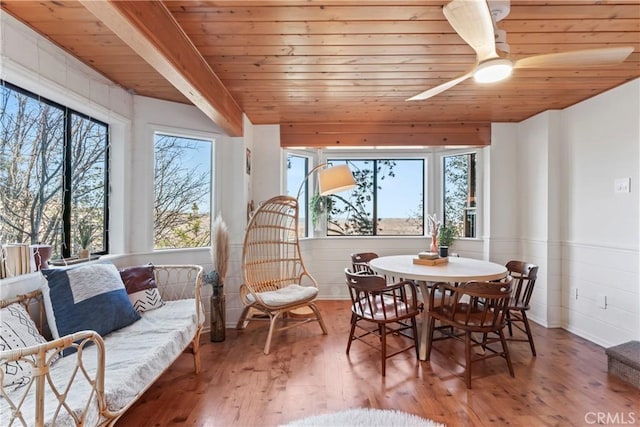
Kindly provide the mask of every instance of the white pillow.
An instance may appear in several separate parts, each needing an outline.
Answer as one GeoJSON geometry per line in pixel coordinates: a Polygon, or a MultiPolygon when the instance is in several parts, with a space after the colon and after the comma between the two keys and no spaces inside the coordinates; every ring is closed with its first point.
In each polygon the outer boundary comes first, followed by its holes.
{"type": "MultiPolygon", "coordinates": [[[[0,310],[0,351],[6,351],[18,349],[40,344],[48,342],[40,334],[35,324],[22,304],[14,303],[0,310]]],[[[3,387],[15,386],[17,388],[28,384],[32,375],[32,367],[28,362],[20,361],[1,363],[0,368],[4,374],[2,384],[3,387]]],[[[35,362],[35,356],[29,356],[31,360],[35,362]]]]}

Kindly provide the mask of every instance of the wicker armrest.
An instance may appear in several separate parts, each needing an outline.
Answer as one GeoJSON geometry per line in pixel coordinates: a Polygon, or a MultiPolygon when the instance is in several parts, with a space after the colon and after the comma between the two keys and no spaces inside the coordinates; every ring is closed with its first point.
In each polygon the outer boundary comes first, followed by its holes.
{"type": "Polygon", "coordinates": [[[195,299],[199,325],[204,323],[204,310],[202,304],[202,287],[204,270],[202,266],[198,265],[154,265],[154,269],[156,284],[163,300],[167,301],[185,299],[195,299]]]}
{"type": "MultiPolygon", "coordinates": [[[[31,367],[32,374],[27,383],[17,388],[13,386],[2,387],[0,393],[3,398],[3,416],[9,424],[42,426],[46,420],[45,414],[55,414],[49,421],[62,424],[68,423],[71,418],[76,425],[87,425],[107,409],[104,402],[105,348],[103,338],[94,331],[81,331],[39,345],[8,351],[0,352],[0,363],[20,362],[31,367]],[[73,349],[75,353],[64,357],[64,363],[75,365],[68,378],[52,374],[56,368],[56,363],[62,363],[58,356],[68,349],[73,349]],[[79,406],[77,400],[72,406],[67,399],[71,394],[76,399],[81,398],[83,403],[79,406]],[[98,349],[89,353],[85,351],[90,345],[98,349]],[[84,411],[78,412],[78,407],[82,407],[84,411]]],[[[4,372],[0,370],[0,378],[4,372]]]]}

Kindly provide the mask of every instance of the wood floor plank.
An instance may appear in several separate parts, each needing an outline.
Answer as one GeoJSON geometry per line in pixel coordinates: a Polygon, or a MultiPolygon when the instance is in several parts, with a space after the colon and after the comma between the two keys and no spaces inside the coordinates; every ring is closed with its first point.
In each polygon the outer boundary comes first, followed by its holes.
{"type": "Polygon", "coordinates": [[[350,314],[348,301],[319,301],[330,334],[323,336],[317,324],[311,324],[276,335],[273,340],[271,355],[262,354],[267,323],[252,324],[244,331],[228,329],[225,342],[201,345],[202,373],[194,376],[191,356],[185,353],[171,367],[118,422],[116,426],[274,426],[307,416],[361,407],[401,410],[453,426],[581,426],[589,424],[585,418],[589,412],[603,412],[640,420],[640,394],[638,390],[608,374],[606,356],[603,348],[563,330],[533,326],[538,356],[533,358],[527,343],[514,342],[509,345],[516,376],[511,378],[503,359],[497,358],[474,364],[472,390],[467,390],[462,377],[463,369],[455,362],[462,359],[464,350],[460,343],[442,341],[435,344],[431,362],[418,362],[412,352],[406,352],[387,360],[387,378],[381,377],[379,353],[367,346],[355,341],[348,357],[345,353],[350,314]]]}

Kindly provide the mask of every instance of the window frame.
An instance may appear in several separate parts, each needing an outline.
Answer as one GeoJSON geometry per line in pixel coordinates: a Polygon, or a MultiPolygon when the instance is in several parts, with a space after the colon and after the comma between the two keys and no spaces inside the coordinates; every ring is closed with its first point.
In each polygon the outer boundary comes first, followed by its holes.
{"type": "Polygon", "coordinates": [[[109,253],[110,243],[109,229],[110,221],[110,191],[111,185],[110,181],[111,137],[111,125],[87,114],[21,87],[4,79],[0,79],[0,86],[5,87],[11,90],[61,110],[63,115],[63,145],[62,149],[63,157],[62,161],[63,165],[61,191],[63,204],[61,232],[61,256],[66,259],[74,256],[73,247],[72,219],[73,213],[71,200],[73,186],[71,169],[73,153],[72,127],[73,123],[72,116],[74,115],[102,126],[105,128],[104,177],[104,185],[103,222],[102,226],[103,230],[103,247],[98,251],[91,252],[92,255],[103,255],[109,253]]]}
{"type": "Polygon", "coordinates": [[[210,176],[210,189],[209,193],[210,213],[210,219],[208,225],[210,231],[215,219],[216,205],[215,190],[216,174],[218,170],[215,160],[217,134],[201,131],[169,126],[154,125],[151,130],[151,149],[153,156],[153,161],[151,167],[151,183],[152,193],[150,214],[151,240],[151,248],[153,252],[161,252],[183,250],[198,249],[210,247],[214,244],[212,235],[210,235],[210,240],[209,245],[205,246],[174,247],[168,248],[157,248],[155,238],[155,213],[153,207],[155,203],[155,177],[156,135],[160,134],[173,137],[186,139],[206,141],[210,143],[210,162],[211,168],[209,172],[210,176]]]}
{"type": "MultiPolygon", "coordinates": [[[[380,148],[376,149],[368,149],[364,150],[342,149],[328,149],[322,152],[320,162],[322,163],[334,161],[351,161],[394,160],[421,160],[423,163],[423,191],[422,198],[423,210],[422,214],[423,220],[423,234],[405,235],[377,234],[375,227],[377,219],[374,222],[374,234],[370,235],[326,235],[326,229],[323,237],[332,238],[338,238],[343,237],[354,238],[363,237],[370,238],[374,237],[381,238],[407,238],[424,237],[428,231],[426,225],[426,212],[429,212],[426,196],[429,190],[429,172],[432,168],[430,166],[429,153],[421,152],[414,149],[409,150],[380,148]]],[[[374,203],[372,214],[377,216],[377,207],[374,203]]]]}
{"type": "Polygon", "coordinates": [[[304,201],[298,201],[299,209],[299,217],[305,217],[305,224],[304,235],[298,238],[311,237],[313,229],[309,206],[310,200],[309,196],[311,185],[315,185],[315,174],[309,175],[310,171],[320,163],[313,161],[317,158],[310,153],[305,151],[295,150],[284,150],[283,161],[284,167],[284,171],[282,179],[282,194],[287,194],[295,198],[297,195],[297,189],[299,189],[301,185],[305,189],[304,194],[305,194],[304,201]],[[304,176],[309,178],[304,181],[297,183],[293,186],[295,194],[289,194],[289,189],[287,161],[289,156],[299,157],[306,159],[306,168],[304,176]]]}
{"type": "Polygon", "coordinates": [[[463,148],[461,149],[448,149],[438,150],[436,157],[435,167],[437,176],[438,187],[436,196],[437,198],[437,210],[439,219],[444,219],[444,187],[445,183],[444,176],[444,158],[453,156],[475,154],[476,163],[475,172],[475,196],[476,204],[475,237],[459,236],[455,239],[478,240],[482,237],[483,211],[482,207],[484,202],[483,181],[483,152],[482,148],[463,148]]]}

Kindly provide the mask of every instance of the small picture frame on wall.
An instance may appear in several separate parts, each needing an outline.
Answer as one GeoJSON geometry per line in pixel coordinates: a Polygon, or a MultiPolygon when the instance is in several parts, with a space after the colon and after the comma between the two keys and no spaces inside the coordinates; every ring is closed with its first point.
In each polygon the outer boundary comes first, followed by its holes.
{"type": "Polygon", "coordinates": [[[247,175],[251,175],[251,152],[249,148],[247,148],[246,151],[246,171],[247,175]]]}

